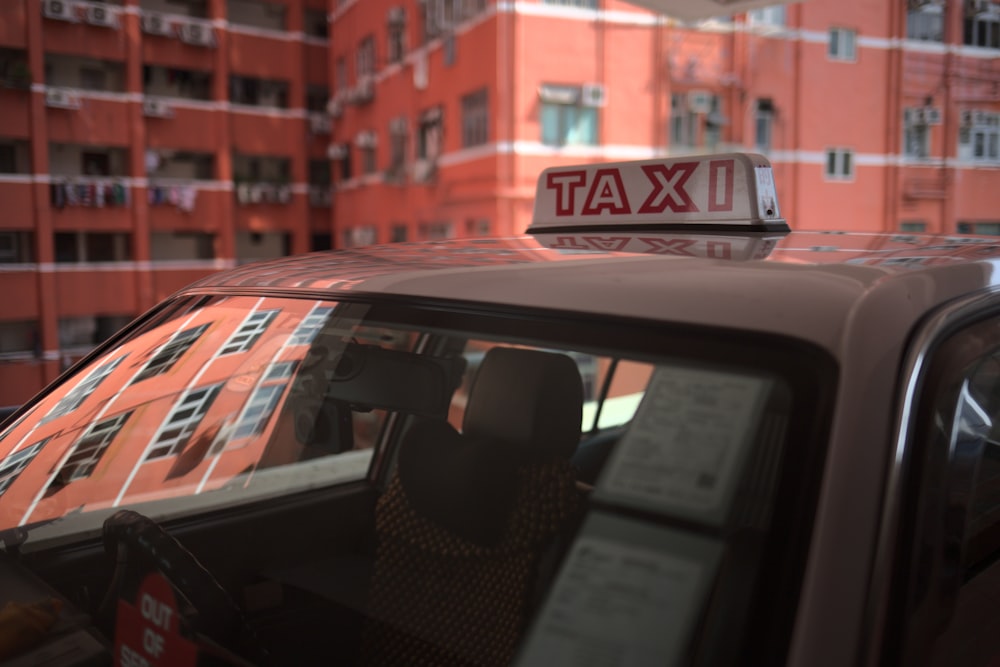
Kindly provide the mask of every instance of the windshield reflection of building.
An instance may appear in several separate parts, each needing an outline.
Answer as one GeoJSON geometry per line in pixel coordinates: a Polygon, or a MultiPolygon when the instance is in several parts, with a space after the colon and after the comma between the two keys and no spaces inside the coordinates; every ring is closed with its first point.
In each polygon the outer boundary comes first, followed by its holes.
{"type": "Polygon", "coordinates": [[[219,297],[209,304],[147,330],[109,352],[90,371],[68,382],[34,410],[42,419],[23,419],[0,444],[5,456],[0,462],[0,528],[23,522],[53,518],[72,508],[94,508],[203,492],[219,488],[235,476],[258,468],[268,451],[275,415],[287,394],[288,384],[311,342],[332,311],[330,303],[294,299],[266,300],[255,297],[219,297]]]}

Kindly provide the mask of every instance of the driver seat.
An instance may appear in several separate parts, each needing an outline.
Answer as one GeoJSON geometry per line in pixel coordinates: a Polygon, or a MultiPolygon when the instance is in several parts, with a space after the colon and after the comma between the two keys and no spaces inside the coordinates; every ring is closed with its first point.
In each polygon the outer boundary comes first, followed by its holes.
{"type": "Polygon", "coordinates": [[[575,362],[568,355],[523,349],[498,347],[487,351],[471,391],[460,433],[444,421],[424,421],[413,425],[401,441],[396,474],[376,506],[377,551],[369,605],[370,620],[361,647],[362,663],[373,665],[507,665],[510,661],[536,601],[542,562],[577,520],[583,504],[569,460],[579,442],[583,395],[582,382],[575,362]]]}

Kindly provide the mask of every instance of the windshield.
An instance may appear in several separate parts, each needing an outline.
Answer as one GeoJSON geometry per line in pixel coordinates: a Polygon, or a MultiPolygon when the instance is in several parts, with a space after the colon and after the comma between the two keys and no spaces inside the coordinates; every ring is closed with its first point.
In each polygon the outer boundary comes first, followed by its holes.
{"type": "MultiPolygon", "coordinates": [[[[253,507],[264,500],[358,486],[385,489],[368,527],[377,541],[410,540],[422,521],[444,525],[487,561],[514,543],[543,551],[558,543],[556,562],[538,595],[538,621],[522,651],[528,662],[578,647],[566,637],[589,628],[611,645],[621,640],[623,627],[602,624],[601,605],[613,600],[638,618],[665,599],[679,621],[665,634],[640,624],[637,631],[651,643],[644,649],[683,658],[696,633],[749,628],[752,619],[741,612],[735,619],[722,609],[746,609],[761,583],[795,590],[795,566],[779,572],[765,558],[802,549],[809,523],[790,509],[809,506],[825,417],[815,352],[761,342],[758,356],[736,350],[730,337],[636,330],[623,345],[620,328],[594,321],[584,328],[566,322],[420,310],[384,304],[253,296],[222,295],[175,298],[139,327],[109,345],[37,403],[0,437],[0,536],[19,526],[29,529],[23,550],[36,551],[98,535],[103,521],[118,509],[131,508],[161,522],[253,507]],[[405,497],[415,503],[405,522],[382,526],[382,505],[405,497]],[[530,485],[541,479],[550,485],[541,497],[530,485]],[[601,586],[580,588],[579,581],[605,580],[601,586]],[[533,506],[543,496],[556,505],[533,506]],[[508,532],[529,531],[516,540],[508,532]],[[527,528],[542,520],[545,530],[527,528]]],[[[417,568],[394,584],[396,592],[432,585],[432,575],[417,568]]],[[[290,568],[304,556],[288,553],[271,565],[290,568]]]]}

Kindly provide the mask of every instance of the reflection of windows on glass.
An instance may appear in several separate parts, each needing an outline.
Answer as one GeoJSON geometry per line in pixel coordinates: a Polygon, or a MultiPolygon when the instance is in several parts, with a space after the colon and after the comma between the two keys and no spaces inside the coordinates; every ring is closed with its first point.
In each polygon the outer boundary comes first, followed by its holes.
{"type": "Polygon", "coordinates": [[[1,496],[26,467],[50,438],[47,438],[28,447],[26,447],[7,456],[3,461],[0,461],[0,494],[1,496]]]}
{"type": "Polygon", "coordinates": [[[202,325],[180,332],[164,345],[157,352],[132,382],[135,383],[166,372],[194,343],[204,332],[209,324],[202,325]]]}
{"type": "Polygon", "coordinates": [[[54,484],[64,484],[74,480],[85,478],[91,475],[97,464],[132,413],[130,411],[102,421],[92,425],[74,446],[72,453],[54,477],[54,484]]]}
{"type": "Polygon", "coordinates": [[[453,225],[449,222],[433,222],[431,223],[421,223],[419,226],[420,238],[423,240],[442,240],[454,237],[453,225]]]}
{"type": "Polygon", "coordinates": [[[959,159],[975,162],[985,162],[994,163],[1000,161],[1000,113],[977,110],[963,110],[960,114],[960,121],[958,155],[959,159]]]}
{"type": "Polygon", "coordinates": [[[128,355],[123,355],[113,360],[99,366],[90,373],[62,398],[42,420],[43,423],[69,413],[78,407],[122,361],[128,355]]]}
{"type": "Polygon", "coordinates": [[[463,96],[461,101],[462,109],[462,146],[467,147],[485,144],[489,137],[489,122],[488,92],[485,88],[473,93],[463,96]]]}
{"type": "Polygon", "coordinates": [[[774,108],[772,100],[767,98],[757,100],[755,116],[755,149],[760,152],[765,153],[771,150],[773,138],[774,108]]]}
{"type": "Polygon", "coordinates": [[[544,84],[539,88],[540,106],[541,140],[544,145],[557,147],[579,145],[589,146],[598,144],[598,108],[603,102],[602,98],[584,94],[584,87],[573,85],[544,84]]]}
{"type": "Polygon", "coordinates": [[[223,383],[212,385],[187,391],[174,406],[152,443],[145,458],[152,459],[176,454],[181,451],[204,417],[212,403],[220,391],[223,383]]]}
{"type": "Polygon", "coordinates": [[[261,384],[253,392],[237,422],[232,439],[241,439],[259,435],[264,429],[274,411],[283,392],[286,387],[286,383],[278,384],[261,384]]]}
{"type": "Polygon", "coordinates": [[[256,311],[247,316],[237,331],[233,334],[220,351],[220,356],[234,353],[243,352],[251,348],[273,320],[277,314],[277,310],[256,311]]]}
{"type": "Polygon", "coordinates": [[[406,242],[408,239],[408,227],[404,224],[397,224],[392,226],[390,240],[393,243],[406,242]]]}
{"type": "Polygon", "coordinates": [[[935,110],[924,108],[905,108],[904,113],[903,144],[903,152],[906,157],[915,158],[928,158],[930,153],[930,139],[929,118],[930,112],[935,110]]]}
{"type": "Polygon", "coordinates": [[[825,169],[825,175],[828,180],[849,180],[853,178],[853,152],[851,149],[837,148],[831,148],[826,150],[825,169]]]}
{"type": "Polygon", "coordinates": [[[902,221],[900,224],[900,231],[914,233],[922,233],[926,232],[927,224],[925,221],[902,221]]]}
{"type": "Polygon", "coordinates": [[[844,28],[831,28],[829,32],[828,53],[829,58],[833,60],[850,61],[856,61],[856,31],[844,28]]]}
{"type": "Polygon", "coordinates": [[[941,4],[933,2],[926,2],[922,4],[911,2],[907,17],[907,38],[917,40],[939,42],[943,41],[943,13],[941,4]],[[912,6],[916,4],[920,6],[912,6]]]}
{"type": "Polygon", "coordinates": [[[288,345],[303,345],[311,343],[333,309],[327,306],[315,306],[298,326],[292,335],[289,340],[288,345]]]}
{"type": "Polygon", "coordinates": [[[981,11],[966,15],[963,27],[963,43],[970,46],[989,48],[1000,48],[1000,15],[995,9],[991,11],[981,11]]]}

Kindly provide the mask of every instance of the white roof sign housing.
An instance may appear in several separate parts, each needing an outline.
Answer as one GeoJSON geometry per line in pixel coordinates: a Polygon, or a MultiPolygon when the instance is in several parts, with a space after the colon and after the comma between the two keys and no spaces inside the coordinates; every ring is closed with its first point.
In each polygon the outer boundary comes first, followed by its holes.
{"type": "Polygon", "coordinates": [[[551,168],[543,171],[538,180],[533,218],[529,232],[571,231],[584,229],[647,230],[703,229],[709,231],[738,230],[743,231],[788,231],[787,223],[781,218],[770,162],[761,155],[746,153],[731,153],[551,168]]]}

